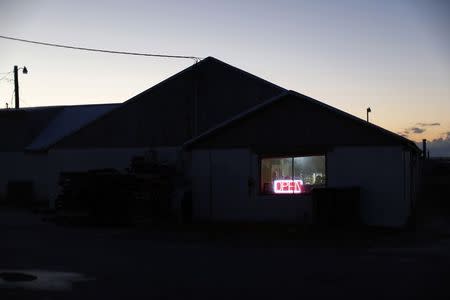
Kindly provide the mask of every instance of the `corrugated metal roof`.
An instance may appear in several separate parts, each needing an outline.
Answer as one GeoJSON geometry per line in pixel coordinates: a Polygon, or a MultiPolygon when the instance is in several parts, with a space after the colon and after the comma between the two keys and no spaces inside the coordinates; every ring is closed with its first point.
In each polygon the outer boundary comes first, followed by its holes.
{"type": "Polygon", "coordinates": [[[21,151],[33,141],[47,125],[49,122],[63,107],[59,106],[55,106],[51,107],[22,108],[18,109],[0,109],[0,152],[14,152],[21,151]]]}
{"type": "Polygon", "coordinates": [[[66,106],[61,109],[33,141],[24,149],[27,151],[44,151],[61,139],[73,133],[80,128],[85,126],[94,120],[108,112],[119,106],[121,104],[98,104],[95,105],[66,106]]]}

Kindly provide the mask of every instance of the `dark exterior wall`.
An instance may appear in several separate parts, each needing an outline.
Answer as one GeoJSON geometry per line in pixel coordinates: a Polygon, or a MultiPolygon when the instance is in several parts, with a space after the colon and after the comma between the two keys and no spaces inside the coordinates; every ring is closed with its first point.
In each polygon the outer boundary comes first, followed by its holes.
{"type": "MultiPolygon", "coordinates": [[[[102,117],[56,144],[56,148],[87,148],[91,147],[96,148],[107,147],[134,147],[147,146],[155,144],[164,145],[170,145],[184,139],[189,135],[190,128],[189,116],[187,110],[189,100],[188,96],[180,97],[180,91],[188,91],[190,87],[188,82],[174,78],[167,86],[162,86],[153,90],[149,96],[145,93],[138,96],[132,101],[102,117]],[[171,103],[170,99],[178,99],[177,104],[171,103]]],[[[192,95],[192,88],[190,92],[192,95]]]]}
{"type": "Polygon", "coordinates": [[[262,103],[284,91],[283,89],[243,71],[216,61],[216,62],[206,64],[199,69],[198,73],[200,85],[198,90],[199,100],[198,108],[199,114],[199,134],[257,105],[262,103]]]}
{"type": "Polygon", "coordinates": [[[41,108],[9,109],[4,109],[0,110],[0,126],[1,130],[0,135],[0,152],[17,151],[21,152],[24,148],[30,144],[47,125],[52,118],[63,108],[61,107],[45,107],[41,108]]]}
{"type": "Polygon", "coordinates": [[[197,107],[198,115],[197,132],[200,133],[280,93],[283,89],[240,70],[225,64],[213,58],[207,58],[198,64],[179,73],[165,81],[133,98],[120,107],[58,143],[55,148],[126,147],[179,146],[194,136],[195,118],[196,114],[193,107],[197,107]]]}
{"type": "Polygon", "coordinates": [[[274,103],[223,128],[194,144],[193,148],[220,148],[249,147],[258,152],[276,153],[280,151],[303,152],[316,152],[320,150],[326,150],[338,145],[397,145],[401,143],[397,137],[383,132],[379,129],[364,125],[359,121],[336,112],[316,103],[302,99],[302,96],[287,95],[274,103]]]}

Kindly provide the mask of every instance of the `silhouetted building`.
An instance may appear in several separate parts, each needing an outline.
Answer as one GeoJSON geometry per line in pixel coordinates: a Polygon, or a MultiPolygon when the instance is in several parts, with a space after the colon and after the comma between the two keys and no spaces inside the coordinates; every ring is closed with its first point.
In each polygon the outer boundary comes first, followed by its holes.
{"type": "Polygon", "coordinates": [[[193,189],[194,217],[207,220],[238,221],[312,222],[314,217],[313,190],[319,188],[347,189],[354,188],[359,190],[360,201],[357,208],[364,224],[396,227],[405,225],[412,214],[415,205],[420,151],[412,141],[299,93],[287,91],[236,116],[203,134],[185,143],[184,148],[192,154],[190,169],[193,189]]]}
{"type": "MultiPolygon", "coordinates": [[[[303,95],[289,91],[211,57],[209,57],[119,105],[61,107],[28,109],[16,111],[28,116],[11,121],[13,110],[5,110],[0,113],[0,122],[4,122],[15,142],[13,150],[4,138],[0,146],[0,160],[10,165],[2,169],[0,176],[0,193],[4,193],[9,180],[32,180],[41,198],[47,198],[53,207],[57,192],[57,182],[60,172],[108,168],[125,169],[133,156],[152,151],[158,160],[178,166],[192,186],[192,209],[194,219],[229,221],[256,221],[309,222],[313,213],[311,193],[314,189],[328,187],[359,187],[361,198],[361,217],[366,224],[397,226],[404,225],[414,206],[418,148],[409,140],[303,95]],[[25,113],[34,110],[39,113],[25,113]]],[[[174,207],[180,207],[179,199],[174,199],[174,207]]]]}

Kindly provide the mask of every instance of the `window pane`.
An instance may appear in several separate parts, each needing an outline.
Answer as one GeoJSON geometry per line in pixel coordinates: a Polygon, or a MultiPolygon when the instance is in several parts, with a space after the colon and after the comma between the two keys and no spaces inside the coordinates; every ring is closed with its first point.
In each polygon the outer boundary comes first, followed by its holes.
{"type": "Polygon", "coordinates": [[[261,160],[261,191],[264,193],[276,194],[305,193],[311,192],[312,188],[325,186],[326,181],[325,166],[325,156],[308,156],[304,157],[276,158],[266,158],[261,160]]]}
{"type": "Polygon", "coordinates": [[[310,192],[312,188],[317,187],[324,186],[326,181],[325,168],[325,156],[310,156],[306,157],[294,157],[294,180],[301,180],[303,183],[305,193],[306,192],[310,192]]]}
{"type": "Polygon", "coordinates": [[[261,186],[262,192],[267,193],[274,193],[274,180],[292,180],[292,170],[293,158],[269,158],[267,159],[262,159],[261,164],[261,186]]]}

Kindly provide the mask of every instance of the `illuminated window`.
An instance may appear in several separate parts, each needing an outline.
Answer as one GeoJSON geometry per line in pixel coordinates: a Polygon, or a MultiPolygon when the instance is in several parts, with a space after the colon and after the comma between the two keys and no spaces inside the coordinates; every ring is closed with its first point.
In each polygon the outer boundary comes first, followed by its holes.
{"type": "Polygon", "coordinates": [[[261,192],[267,194],[294,194],[309,193],[314,187],[324,187],[326,182],[325,165],[325,156],[303,156],[301,157],[289,157],[267,158],[261,159],[261,192]]]}

